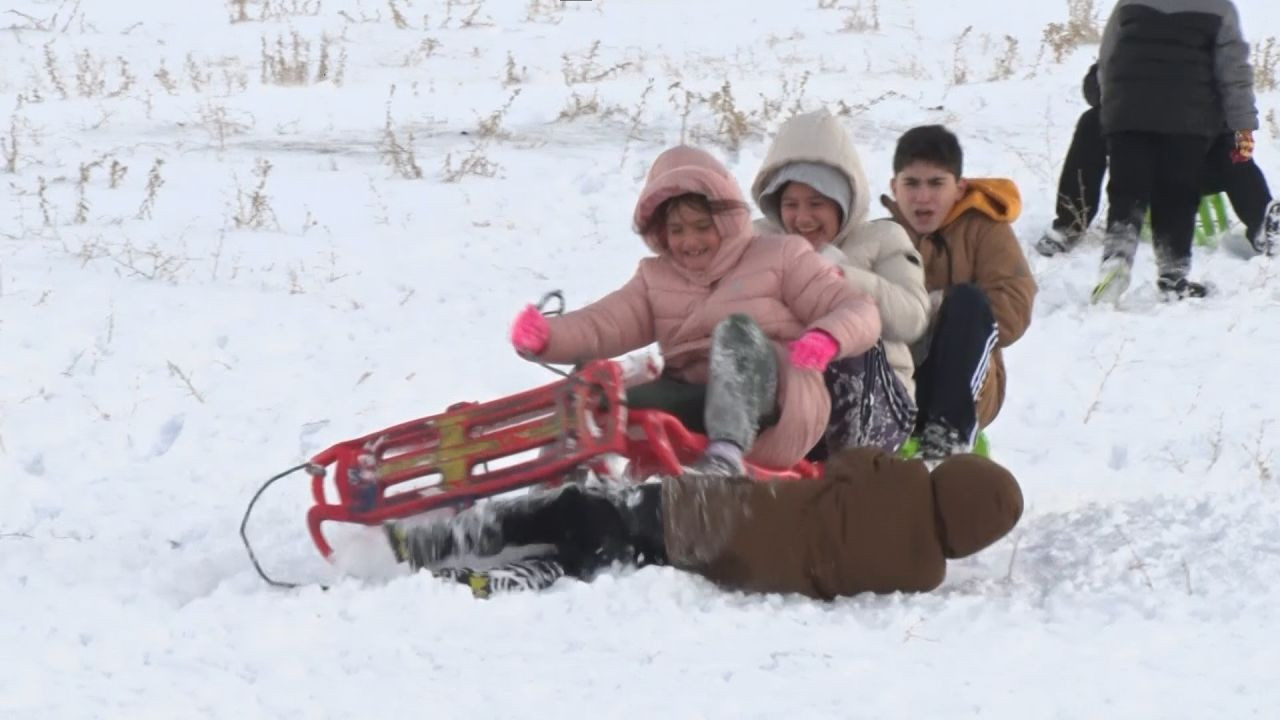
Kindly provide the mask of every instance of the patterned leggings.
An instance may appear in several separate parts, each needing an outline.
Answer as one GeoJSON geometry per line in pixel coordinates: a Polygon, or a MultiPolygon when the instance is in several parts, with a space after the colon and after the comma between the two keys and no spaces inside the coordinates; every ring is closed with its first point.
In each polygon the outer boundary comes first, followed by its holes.
{"type": "Polygon", "coordinates": [[[830,455],[851,447],[875,447],[894,453],[909,436],[915,423],[916,404],[894,372],[886,357],[882,343],[878,343],[863,354],[835,361],[825,370],[824,379],[832,401],[830,418],[823,439],[806,457],[812,461],[824,460],[830,455]]]}

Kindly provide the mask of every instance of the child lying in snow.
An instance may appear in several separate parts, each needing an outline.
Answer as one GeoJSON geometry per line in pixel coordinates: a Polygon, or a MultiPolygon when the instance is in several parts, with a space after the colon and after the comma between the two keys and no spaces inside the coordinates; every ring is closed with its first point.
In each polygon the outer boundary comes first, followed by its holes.
{"type": "Polygon", "coordinates": [[[471,508],[451,518],[426,525],[388,524],[384,527],[397,560],[470,585],[478,596],[510,590],[540,589],[565,576],[588,580],[612,563],[665,564],[702,575],[728,589],[799,594],[824,600],[866,592],[921,592],[937,588],[945,576],[945,560],[974,554],[1008,534],[1020,518],[1024,502],[1017,482],[1005,468],[977,455],[952,455],[930,471],[922,460],[905,461],[876,448],[846,449],[827,462],[825,477],[817,480],[760,482],[735,477],[682,476],[616,491],[573,485],[471,508]],[[472,556],[494,556],[515,546],[551,546],[550,550],[487,572],[447,566],[472,556]]]}

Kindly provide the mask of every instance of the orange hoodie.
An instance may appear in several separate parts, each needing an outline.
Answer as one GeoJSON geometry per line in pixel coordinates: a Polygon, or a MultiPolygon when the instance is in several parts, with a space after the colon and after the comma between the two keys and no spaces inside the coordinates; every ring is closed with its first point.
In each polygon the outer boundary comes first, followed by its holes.
{"type": "Polygon", "coordinates": [[[917,233],[905,219],[895,201],[884,195],[882,203],[906,230],[921,255],[924,266],[926,287],[932,292],[960,284],[973,284],[981,288],[991,304],[998,326],[998,340],[988,375],[977,402],[980,425],[987,426],[997,414],[1004,397],[1005,373],[999,349],[1015,342],[1029,327],[1037,287],[1011,224],[1021,213],[1021,200],[1017,186],[1012,180],[1000,178],[966,179],[968,190],[947,215],[939,230],[924,236],[917,233]]]}

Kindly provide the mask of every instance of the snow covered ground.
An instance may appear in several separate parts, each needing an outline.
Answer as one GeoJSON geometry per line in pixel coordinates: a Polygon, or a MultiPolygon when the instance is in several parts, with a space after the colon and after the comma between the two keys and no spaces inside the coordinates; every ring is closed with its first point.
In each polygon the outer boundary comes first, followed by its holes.
{"type": "MultiPolygon", "coordinates": [[[[1026,208],[1016,227],[1028,246],[1049,222],[1058,166],[1082,103],[1077,87],[1097,45],[1069,46],[1068,2],[945,1],[545,0],[12,0],[0,23],[0,429],[0,718],[381,717],[396,715],[523,717],[1271,717],[1280,703],[1280,495],[1279,277],[1274,262],[1197,249],[1194,274],[1219,285],[1217,297],[1174,305],[1157,302],[1149,247],[1140,252],[1135,287],[1117,310],[1086,304],[1099,256],[1096,244],[1063,259],[1030,258],[1041,287],[1031,331],[1009,353],[1009,400],[990,433],[995,453],[1023,482],[1027,513],[1009,538],[951,569],[946,585],[933,595],[860,597],[825,604],[798,598],[724,593],[698,578],[656,567],[481,603],[464,588],[422,576],[340,581],[330,590],[275,591],[252,572],[236,532],[245,503],[262,480],[334,442],[424,414],[542,384],[548,373],[513,356],[505,336],[519,307],[556,287],[578,306],[623,283],[645,250],[628,225],[640,179],[654,154],[681,139],[711,147],[747,185],[777,124],[796,109],[833,108],[856,136],[875,192],[887,192],[893,139],[911,125],[943,121],[966,142],[968,175],[1009,175],[1021,185],[1026,208]]],[[[296,579],[333,579],[305,538],[306,487],[301,479],[272,488],[250,528],[271,570],[296,579]]],[[[1246,30],[1274,87],[1279,9],[1264,0],[1238,0],[1246,30]]],[[[1280,182],[1280,92],[1260,90],[1259,163],[1280,182]]],[[[1100,25],[1111,5],[1103,1],[1083,27],[1100,25]]]]}

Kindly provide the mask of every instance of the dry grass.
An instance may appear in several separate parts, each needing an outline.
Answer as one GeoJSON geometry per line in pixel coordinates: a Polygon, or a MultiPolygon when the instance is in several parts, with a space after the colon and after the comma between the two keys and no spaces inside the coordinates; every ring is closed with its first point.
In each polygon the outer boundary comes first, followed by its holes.
{"type": "Polygon", "coordinates": [[[480,120],[477,127],[477,133],[480,137],[491,138],[502,138],[508,135],[502,128],[502,124],[508,111],[521,93],[521,89],[516,87],[503,105],[492,112],[486,117],[480,120]]]}
{"type": "Polygon", "coordinates": [[[843,19],[840,31],[846,33],[855,33],[878,32],[881,28],[878,0],[858,0],[854,5],[840,7],[846,14],[843,19]]]}
{"type": "Polygon", "coordinates": [[[228,0],[229,18],[231,23],[259,22],[285,20],[298,17],[313,17],[319,15],[323,6],[322,0],[228,0]]]}
{"type": "Polygon", "coordinates": [[[988,77],[988,81],[998,81],[1010,79],[1014,74],[1019,58],[1019,49],[1018,40],[1011,35],[1005,34],[1004,39],[1004,46],[1001,54],[997,57],[992,72],[988,77]]]}
{"type": "Polygon", "coordinates": [[[1049,23],[1042,33],[1041,52],[1051,52],[1055,63],[1061,63],[1067,54],[1084,44],[1093,44],[1100,41],[1102,32],[1096,0],[1067,0],[1068,10],[1068,19],[1061,23],[1049,23]]]}
{"type": "Polygon", "coordinates": [[[1277,50],[1277,42],[1276,37],[1270,36],[1253,46],[1251,60],[1254,71],[1254,84],[1255,90],[1264,91],[1271,91],[1280,87],[1280,75],[1277,67],[1280,62],[1280,54],[1277,50]]]}
{"type": "Polygon", "coordinates": [[[580,57],[574,58],[567,54],[562,54],[562,72],[566,86],[584,83],[596,83],[635,65],[632,61],[626,61],[607,66],[602,65],[599,60],[599,49],[602,41],[596,40],[580,57]]]}
{"type": "Polygon", "coordinates": [[[442,166],[440,177],[443,182],[450,183],[456,183],[468,176],[491,178],[496,176],[499,169],[498,165],[487,157],[485,142],[474,142],[466,155],[462,157],[455,163],[453,153],[446,154],[442,166]]]}
{"type": "Polygon", "coordinates": [[[346,47],[339,47],[335,54],[334,48],[336,41],[327,34],[323,34],[318,44],[317,57],[312,58],[312,42],[301,37],[295,30],[287,39],[283,36],[277,36],[273,44],[265,36],[261,38],[260,57],[260,82],[265,85],[299,86],[326,81],[338,86],[342,85],[347,61],[346,47]]]}
{"type": "Polygon", "coordinates": [[[414,137],[412,131],[405,131],[403,139],[397,129],[392,112],[392,103],[396,89],[396,85],[391,85],[386,106],[385,122],[379,146],[380,157],[386,162],[399,177],[406,179],[419,179],[423,177],[423,172],[417,161],[414,150],[414,137]]]}
{"type": "Polygon", "coordinates": [[[280,226],[266,191],[266,187],[269,175],[273,167],[269,161],[259,157],[255,162],[253,174],[258,180],[252,190],[247,191],[236,182],[236,211],[232,218],[234,225],[237,229],[249,229],[258,230],[271,229],[278,230],[280,226]]]}
{"type": "Polygon", "coordinates": [[[5,138],[0,138],[0,158],[4,158],[4,171],[11,174],[17,173],[17,164],[19,149],[19,142],[18,137],[21,120],[16,112],[11,115],[8,132],[5,138]]]}
{"type": "Polygon", "coordinates": [[[146,195],[136,215],[136,219],[151,219],[153,211],[159,189],[165,184],[160,170],[164,164],[164,159],[156,158],[148,173],[148,181],[146,189],[146,195]]]}

